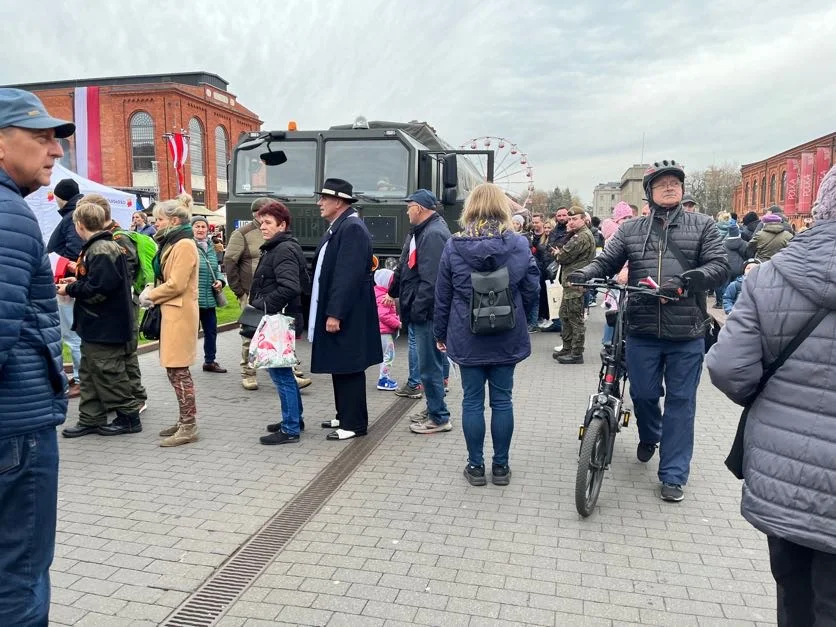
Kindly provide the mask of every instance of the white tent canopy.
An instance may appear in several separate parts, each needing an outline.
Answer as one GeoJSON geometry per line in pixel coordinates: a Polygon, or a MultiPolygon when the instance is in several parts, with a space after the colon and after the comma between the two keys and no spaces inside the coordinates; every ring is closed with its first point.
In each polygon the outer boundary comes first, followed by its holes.
{"type": "MultiPolygon", "coordinates": [[[[136,199],[134,195],[114,189],[87,179],[67,169],[56,162],[53,168],[50,184],[33,192],[25,198],[38,220],[44,242],[47,243],[52,233],[61,220],[53,191],[59,181],[70,178],[77,182],[81,194],[94,193],[100,194],[107,199],[111,207],[112,219],[125,229],[131,227],[132,215],[136,209],[136,199]]],[[[53,254],[50,257],[54,268],[57,261],[57,256],[53,254]]]]}

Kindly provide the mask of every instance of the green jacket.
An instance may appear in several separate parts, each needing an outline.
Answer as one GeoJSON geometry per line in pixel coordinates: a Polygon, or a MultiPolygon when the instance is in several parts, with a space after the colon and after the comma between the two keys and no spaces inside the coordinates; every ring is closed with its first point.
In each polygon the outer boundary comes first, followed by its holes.
{"type": "Polygon", "coordinates": [[[213,246],[210,242],[205,252],[196,240],[199,260],[198,297],[198,304],[199,308],[214,308],[217,306],[212,285],[215,279],[223,281],[222,276],[218,268],[217,256],[213,246]]]}
{"type": "Polygon", "coordinates": [[[594,237],[588,226],[584,226],[573,234],[569,240],[558,250],[557,259],[561,266],[561,270],[559,279],[564,289],[564,298],[582,298],[585,288],[570,287],[567,278],[572,272],[583,268],[594,260],[596,252],[596,246],[594,237]]]}
{"type": "Polygon", "coordinates": [[[748,249],[750,256],[754,256],[763,261],[767,260],[779,252],[788,245],[793,236],[791,232],[787,230],[782,223],[771,223],[766,225],[759,231],[755,235],[748,245],[748,249]]]}

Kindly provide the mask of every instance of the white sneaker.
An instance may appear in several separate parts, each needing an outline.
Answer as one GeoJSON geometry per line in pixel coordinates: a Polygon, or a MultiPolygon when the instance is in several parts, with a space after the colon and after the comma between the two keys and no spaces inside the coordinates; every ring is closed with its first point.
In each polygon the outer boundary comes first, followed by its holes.
{"type": "Polygon", "coordinates": [[[560,346],[555,346],[553,350],[555,351],[553,352],[559,352],[563,350],[563,345],[558,345],[560,346]]]}
{"type": "Polygon", "coordinates": [[[138,413],[141,414],[147,409],[147,402],[143,402],[143,403],[139,409],[138,408],[138,413]]]}
{"type": "Polygon", "coordinates": [[[539,328],[547,328],[551,326],[553,321],[549,320],[543,320],[538,323],[539,328]]]}

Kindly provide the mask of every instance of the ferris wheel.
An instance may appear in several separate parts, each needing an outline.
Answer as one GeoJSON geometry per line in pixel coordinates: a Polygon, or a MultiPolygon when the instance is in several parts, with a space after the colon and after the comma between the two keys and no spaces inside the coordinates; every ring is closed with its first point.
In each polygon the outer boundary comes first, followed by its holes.
{"type": "MultiPolygon", "coordinates": [[[[493,136],[482,136],[470,140],[459,147],[463,150],[490,150],[494,152],[493,182],[501,187],[522,206],[530,206],[535,188],[534,179],[534,171],[526,152],[510,139],[493,136]]],[[[483,180],[487,180],[488,169],[487,164],[488,160],[486,155],[471,155],[467,157],[479,172],[483,180]]]]}

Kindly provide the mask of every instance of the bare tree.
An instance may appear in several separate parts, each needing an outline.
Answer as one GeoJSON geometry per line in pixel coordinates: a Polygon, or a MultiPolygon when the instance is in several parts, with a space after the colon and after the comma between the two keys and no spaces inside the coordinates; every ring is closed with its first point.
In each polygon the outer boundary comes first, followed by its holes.
{"type": "Polygon", "coordinates": [[[719,166],[711,166],[705,170],[689,173],[686,179],[686,188],[696,200],[699,205],[701,212],[714,216],[721,211],[732,211],[734,191],[741,183],[740,169],[737,164],[725,163],[719,166]]]}
{"type": "Polygon", "coordinates": [[[530,208],[533,213],[548,213],[550,209],[550,196],[548,192],[541,190],[536,190],[531,195],[530,199],[531,203],[530,208]]]}

